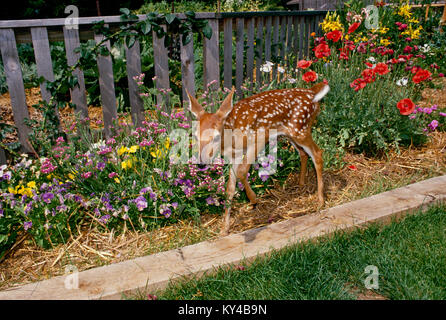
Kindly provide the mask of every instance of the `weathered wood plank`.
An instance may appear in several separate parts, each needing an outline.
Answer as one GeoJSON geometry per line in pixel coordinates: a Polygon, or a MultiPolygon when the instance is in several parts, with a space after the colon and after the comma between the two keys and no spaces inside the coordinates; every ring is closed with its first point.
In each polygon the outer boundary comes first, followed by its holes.
{"type": "Polygon", "coordinates": [[[271,61],[271,48],[272,42],[271,44],[272,28],[272,17],[270,16],[265,19],[265,61],[271,61]]]}
{"type": "Polygon", "coordinates": [[[263,83],[263,79],[262,73],[260,70],[262,64],[264,60],[263,59],[263,22],[264,18],[262,17],[258,17],[257,19],[257,23],[256,44],[256,50],[257,54],[256,63],[256,82],[257,82],[259,86],[263,83]]]}
{"type": "Polygon", "coordinates": [[[290,61],[293,45],[293,17],[289,16],[288,18],[287,16],[287,42],[286,59],[287,63],[285,64],[288,66],[290,65],[290,61]]]}
{"type": "Polygon", "coordinates": [[[302,59],[304,55],[304,27],[305,29],[304,21],[304,17],[299,17],[299,59],[302,59]]]}
{"type": "Polygon", "coordinates": [[[309,35],[311,31],[310,30],[311,21],[306,16],[305,23],[305,36],[304,40],[305,50],[304,49],[305,58],[308,58],[309,56],[309,35]]]}
{"type": "Polygon", "coordinates": [[[25,118],[29,118],[28,108],[27,107],[21,67],[20,63],[13,29],[0,29],[0,49],[10,97],[14,121],[18,131],[18,136],[23,152],[31,152],[32,148],[28,141],[28,134],[30,130],[28,126],[25,123],[25,118]]]}
{"type": "MultiPolygon", "coordinates": [[[[117,119],[117,106],[113,71],[113,67],[112,60],[110,55],[98,55],[97,60],[99,75],[99,82],[101,97],[102,111],[103,115],[104,129],[106,138],[111,137],[111,128],[113,125],[113,120],[117,119]]],[[[104,36],[100,34],[95,34],[95,39],[96,43],[100,43],[104,40],[104,36]]],[[[111,49],[110,42],[111,41],[107,41],[102,44],[109,50],[111,49]]]]}
{"type": "MultiPolygon", "coordinates": [[[[152,34],[153,40],[154,61],[155,77],[156,75],[155,85],[158,90],[165,90],[170,88],[169,72],[168,55],[168,51],[164,44],[164,38],[158,38],[155,32],[153,30],[152,34]]],[[[157,96],[157,103],[160,105],[164,104],[166,113],[170,111],[169,101],[167,92],[166,94],[159,93],[157,96]]],[[[167,29],[166,25],[160,26],[165,30],[167,29]]]]}
{"type": "Polygon", "coordinates": [[[237,18],[236,21],[236,78],[236,91],[239,96],[243,95],[242,94],[241,87],[243,83],[244,77],[244,18],[237,18]]]}
{"type": "Polygon", "coordinates": [[[128,80],[130,105],[133,124],[140,127],[144,118],[143,107],[143,103],[140,95],[140,91],[134,77],[140,76],[141,72],[140,42],[137,38],[134,44],[130,48],[125,45],[126,59],[126,65],[128,80]]]}
{"type": "Polygon", "coordinates": [[[232,54],[233,36],[232,25],[232,18],[224,19],[224,57],[223,61],[224,69],[224,87],[230,89],[232,88],[232,69],[233,65],[232,63],[233,59],[232,54]]]}
{"type": "Polygon", "coordinates": [[[297,17],[293,17],[293,51],[294,55],[297,55],[299,50],[299,18],[297,17]]]}
{"type": "Polygon", "coordinates": [[[194,56],[193,39],[187,45],[183,45],[181,40],[181,60],[182,82],[182,101],[188,103],[188,99],[187,97],[186,90],[193,96],[195,96],[195,86],[194,63],[194,56]]]}
{"type": "MultiPolygon", "coordinates": [[[[71,93],[72,103],[75,104],[76,108],[75,112],[79,114],[81,118],[88,118],[88,112],[86,92],[85,86],[84,73],[80,68],[76,68],[73,72],[73,75],[77,77],[78,81],[78,85],[71,89],[71,93]]],[[[64,26],[63,29],[64,35],[67,60],[68,65],[71,66],[75,65],[78,61],[80,57],[79,53],[73,51],[80,46],[79,34],[77,29],[69,29],[64,26]]]]}
{"type": "Polygon", "coordinates": [[[217,90],[220,86],[220,73],[219,50],[219,28],[217,19],[208,20],[209,25],[212,29],[212,35],[210,40],[204,37],[203,50],[204,50],[203,54],[204,62],[203,60],[204,69],[204,73],[203,77],[204,81],[203,85],[205,90],[217,90]],[[212,82],[215,82],[209,88],[208,84],[212,82]]]}
{"type": "MultiPolygon", "coordinates": [[[[12,28],[35,27],[65,26],[66,18],[54,18],[50,19],[34,19],[12,20],[6,20],[0,21],[0,28],[12,28]]],[[[108,24],[117,23],[122,23],[121,16],[117,15],[115,16],[86,17],[79,17],[77,21],[79,25],[87,25],[92,24],[96,22],[103,21],[108,24]]],[[[211,12],[199,12],[195,14],[195,18],[200,19],[214,19],[216,16],[216,14],[211,12]]],[[[185,19],[186,17],[184,13],[176,13],[175,15],[180,19],[185,19]]],[[[145,15],[137,15],[139,21],[144,20],[148,17],[144,14],[145,15]]]]}
{"type": "Polygon", "coordinates": [[[250,85],[249,87],[251,91],[253,87],[253,83],[254,57],[254,46],[255,18],[248,18],[247,21],[247,47],[248,45],[247,53],[247,57],[246,59],[247,63],[246,68],[246,78],[250,80],[250,85]]]}
{"type": "MultiPolygon", "coordinates": [[[[273,22],[273,39],[272,50],[272,54],[273,58],[278,56],[280,41],[279,43],[279,32],[280,22],[280,18],[279,16],[275,16],[273,22]]],[[[276,63],[273,67],[272,74],[272,78],[276,80],[277,74],[277,66],[276,63]]]]}
{"type": "MultiPolygon", "coordinates": [[[[285,62],[287,47],[287,42],[286,44],[287,38],[287,17],[283,16],[285,17],[281,17],[280,38],[280,42],[281,46],[280,51],[280,57],[281,59],[280,66],[285,67],[286,61],[285,62]]],[[[282,78],[282,73],[279,72],[279,74],[278,78],[274,78],[280,81],[282,78]]]]}
{"type": "Polygon", "coordinates": [[[38,77],[43,76],[47,80],[40,84],[42,99],[48,103],[50,102],[51,96],[46,87],[46,81],[54,82],[54,76],[49,44],[48,37],[47,29],[44,27],[34,27],[36,28],[31,28],[31,32],[36,63],[38,77]]]}

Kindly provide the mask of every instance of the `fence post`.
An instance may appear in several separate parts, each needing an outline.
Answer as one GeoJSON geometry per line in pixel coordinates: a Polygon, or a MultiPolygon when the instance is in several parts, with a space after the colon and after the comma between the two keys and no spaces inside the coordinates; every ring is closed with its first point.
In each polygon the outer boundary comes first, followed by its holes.
{"type": "Polygon", "coordinates": [[[236,21],[237,26],[236,39],[236,91],[240,98],[242,96],[241,87],[243,82],[244,74],[244,18],[237,18],[236,21]]]}
{"type": "Polygon", "coordinates": [[[17,50],[15,35],[13,29],[0,29],[0,48],[7,82],[10,95],[14,121],[18,132],[18,137],[24,152],[32,152],[33,149],[28,140],[29,127],[24,122],[25,118],[29,118],[28,108],[27,107],[22,72],[17,50]]]}

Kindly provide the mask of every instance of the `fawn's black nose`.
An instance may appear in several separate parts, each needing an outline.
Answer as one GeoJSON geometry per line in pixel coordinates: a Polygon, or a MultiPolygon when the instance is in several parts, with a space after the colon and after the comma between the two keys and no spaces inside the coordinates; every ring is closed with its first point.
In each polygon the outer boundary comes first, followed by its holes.
{"type": "Polygon", "coordinates": [[[200,169],[202,169],[206,168],[206,164],[203,164],[201,163],[196,166],[200,169]]]}

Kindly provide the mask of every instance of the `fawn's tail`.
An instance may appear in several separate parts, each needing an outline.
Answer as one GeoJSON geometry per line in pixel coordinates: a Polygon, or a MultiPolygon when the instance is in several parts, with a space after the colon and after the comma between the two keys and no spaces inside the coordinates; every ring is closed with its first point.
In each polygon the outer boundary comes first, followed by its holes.
{"type": "Polygon", "coordinates": [[[313,86],[311,89],[315,94],[315,95],[312,101],[314,102],[318,102],[319,101],[328,93],[330,89],[329,85],[323,82],[322,82],[313,86]]]}

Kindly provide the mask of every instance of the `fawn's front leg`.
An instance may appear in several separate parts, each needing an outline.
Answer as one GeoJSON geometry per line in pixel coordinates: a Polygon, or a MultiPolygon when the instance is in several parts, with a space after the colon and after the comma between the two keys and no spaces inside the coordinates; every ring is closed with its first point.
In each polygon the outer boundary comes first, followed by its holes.
{"type": "Polygon", "coordinates": [[[232,200],[235,193],[236,181],[236,176],[234,170],[234,166],[236,165],[234,165],[230,168],[229,172],[230,171],[228,182],[226,188],[226,193],[225,212],[223,216],[222,225],[222,227],[220,233],[221,236],[225,236],[229,234],[230,222],[230,213],[232,205],[232,200]]]}

